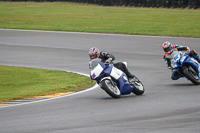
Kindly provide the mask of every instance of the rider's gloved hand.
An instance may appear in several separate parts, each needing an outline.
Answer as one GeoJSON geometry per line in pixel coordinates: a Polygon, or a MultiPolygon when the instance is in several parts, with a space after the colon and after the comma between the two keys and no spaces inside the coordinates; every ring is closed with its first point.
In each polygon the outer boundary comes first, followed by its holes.
{"type": "Polygon", "coordinates": [[[181,45],[176,44],[175,47],[177,48],[181,45]]]}
{"type": "Polygon", "coordinates": [[[190,51],[191,51],[189,47],[187,47],[187,52],[190,53],[190,51]]]}
{"type": "Polygon", "coordinates": [[[106,65],[110,64],[112,61],[111,57],[110,59],[109,57],[105,62],[106,65]]]}

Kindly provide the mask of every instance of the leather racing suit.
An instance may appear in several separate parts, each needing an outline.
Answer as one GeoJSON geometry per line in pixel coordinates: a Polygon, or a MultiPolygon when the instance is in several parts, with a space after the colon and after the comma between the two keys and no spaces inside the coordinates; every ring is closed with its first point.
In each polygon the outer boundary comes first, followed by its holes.
{"type": "MultiPolygon", "coordinates": [[[[107,52],[103,51],[101,51],[100,54],[99,58],[103,60],[101,61],[106,64],[108,64],[115,60],[115,57],[111,54],[107,52]]],[[[117,62],[117,63],[112,64],[117,68],[121,70],[126,74],[129,79],[131,79],[135,77],[133,74],[131,74],[125,64],[121,62],[117,62]]]]}
{"type": "MultiPolygon", "coordinates": [[[[176,51],[182,51],[189,55],[190,56],[194,58],[199,62],[200,62],[199,56],[198,55],[196,51],[194,50],[190,50],[190,48],[186,46],[177,45],[173,45],[172,47],[173,51],[171,52],[176,51]]],[[[169,69],[171,69],[171,62],[173,58],[172,53],[168,54],[170,53],[165,52],[163,56],[163,58],[166,62],[169,69]]],[[[173,70],[171,77],[172,80],[176,80],[180,78],[181,76],[177,71],[173,70]]]]}

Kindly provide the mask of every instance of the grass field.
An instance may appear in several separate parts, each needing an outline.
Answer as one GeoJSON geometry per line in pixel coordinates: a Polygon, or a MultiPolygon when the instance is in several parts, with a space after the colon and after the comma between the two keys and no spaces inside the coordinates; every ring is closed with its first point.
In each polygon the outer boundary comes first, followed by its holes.
{"type": "Polygon", "coordinates": [[[200,9],[195,10],[193,9],[176,9],[154,8],[146,8],[124,7],[107,7],[95,5],[82,4],[63,2],[0,2],[0,28],[27,29],[49,30],[70,31],[76,31],[99,32],[113,33],[136,34],[154,35],[171,36],[179,36],[196,37],[200,37],[200,9]]]}
{"type": "Polygon", "coordinates": [[[52,94],[58,92],[75,91],[79,91],[90,87],[94,85],[95,83],[96,82],[91,82],[90,78],[85,76],[82,76],[78,74],[55,70],[39,69],[34,68],[18,67],[0,65],[0,101],[6,101],[16,99],[14,100],[29,97],[41,95],[52,94]]]}

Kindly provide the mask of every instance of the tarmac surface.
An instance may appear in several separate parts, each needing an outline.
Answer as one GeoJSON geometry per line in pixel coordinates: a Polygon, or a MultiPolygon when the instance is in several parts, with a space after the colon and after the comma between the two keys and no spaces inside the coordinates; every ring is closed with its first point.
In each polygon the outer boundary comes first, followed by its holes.
{"type": "Polygon", "coordinates": [[[187,45],[196,50],[200,55],[200,38],[167,37],[153,36],[126,35],[116,34],[99,34],[71,32],[31,31],[25,30],[6,30],[0,29],[0,65],[20,66],[52,69],[77,72],[89,74],[88,63],[89,60],[88,51],[91,47],[97,47],[101,50],[112,53],[116,57],[116,61],[127,61],[129,70],[139,78],[143,82],[146,92],[141,96],[135,96],[134,94],[126,95],[119,99],[114,99],[109,96],[102,90],[98,87],[84,92],[71,95],[67,95],[59,98],[34,102],[27,104],[19,104],[15,106],[8,106],[0,107],[0,133],[91,133],[100,133],[104,132],[115,133],[134,133],[196,133],[200,132],[200,86],[196,86],[184,78],[174,81],[170,79],[171,72],[167,69],[166,64],[162,58],[163,57],[162,42],[169,41],[175,44],[187,45]]]}

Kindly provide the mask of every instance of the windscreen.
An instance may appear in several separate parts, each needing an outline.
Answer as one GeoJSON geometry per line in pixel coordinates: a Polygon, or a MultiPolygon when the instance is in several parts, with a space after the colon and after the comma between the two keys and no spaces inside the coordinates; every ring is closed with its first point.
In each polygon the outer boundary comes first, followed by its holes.
{"type": "Polygon", "coordinates": [[[101,59],[97,58],[95,59],[94,59],[89,62],[89,66],[90,70],[92,70],[97,66],[99,61],[101,61],[101,59]]]}

